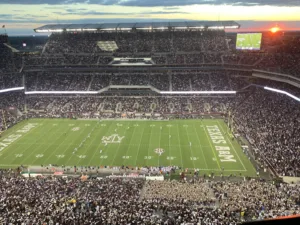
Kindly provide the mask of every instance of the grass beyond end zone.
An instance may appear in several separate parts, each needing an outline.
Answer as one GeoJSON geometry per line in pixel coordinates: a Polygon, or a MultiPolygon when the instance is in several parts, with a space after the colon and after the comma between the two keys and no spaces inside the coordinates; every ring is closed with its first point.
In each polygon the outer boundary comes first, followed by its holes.
{"type": "Polygon", "coordinates": [[[3,133],[0,139],[0,167],[15,167],[21,165],[44,165],[53,164],[75,166],[165,166],[174,165],[191,169],[197,168],[201,170],[200,174],[213,172],[217,175],[224,171],[224,175],[233,174],[247,176],[256,176],[255,169],[242,151],[236,140],[232,140],[227,133],[227,126],[223,121],[218,119],[192,120],[150,121],[114,120],[105,120],[100,122],[96,120],[45,119],[31,119],[20,123],[3,133]]]}

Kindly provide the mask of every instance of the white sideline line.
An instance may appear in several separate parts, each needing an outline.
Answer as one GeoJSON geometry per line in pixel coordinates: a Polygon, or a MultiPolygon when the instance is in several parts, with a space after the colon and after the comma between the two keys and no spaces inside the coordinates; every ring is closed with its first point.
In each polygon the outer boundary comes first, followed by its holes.
{"type": "Polygon", "coordinates": [[[160,91],[160,94],[236,94],[236,91],[160,91]]]}
{"type": "MultiPolygon", "coordinates": [[[[210,171],[208,170],[213,171],[222,171],[218,169],[214,169],[200,168],[188,168],[186,169],[193,170],[197,169],[201,170],[210,171]]],[[[226,170],[225,168],[224,172],[245,172],[248,170],[226,170]]],[[[9,166],[20,166],[20,164],[0,164],[0,166],[6,167],[9,166]]],[[[36,166],[34,165],[22,165],[25,166],[36,166]]]]}
{"type": "MultiPolygon", "coordinates": [[[[187,168],[190,170],[199,169],[200,170],[204,170],[217,171],[221,171],[223,170],[215,169],[208,169],[194,168],[187,168]]],[[[248,170],[228,170],[224,169],[224,172],[245,172],[248,170]]]]}
{"type": "MultiPolygon", "coordinates": [[[[170,147],[188,147],[191,145],[170,145],[170,147]]],[[[194,147],[211,148],[211,146],[194,145],[192,146],[194,147]]],[[[15,145],[27,145],[32,144],[31,142],[29,143],[15,143],[15,145]]],[[[139,144],[123,144],[121,145],[130,146],[139,146],[139,144]]],[[[62,144],[59,146],[69,146],[69,144],[62,144]]],[[[140,144],[140,146],[149,146],[148,144],[140,144]]],[[[48,144],[48,142],[43,142],[41,143],[36,143],[39,144],[48,144]]],[[[96,144],[91,144],[91,146],[99,146],[96,144]]],[[[154,146],[156,144],[150,144],[150,146],[154,146]]],[[[167,144],[161,146],[168,146],[169,148],[169,145],[167,144]]],[[[111,143],[111,145],[114,145],[114,143],[111,143]]],[[[57,145],[52,145],[52,146],[56,146],[57,145]]],[[[58,145],[60,144],[56,144],[58,145]]]]}
{"type": "Polygon", "coordinates": [[[21,165],[24,166],[29,166],[31,165],[21,164],[0,164],[0,167],[11,167],[15,166],[20,167],[21,165]]]}
{"type": "Polygon", "coordinates": [[[22,87],[14,87],[16,88],[12,88],[4,89],[0,90],[0,93],[10,92],[11,91],[23,90],[26,88],[22,87]]]}

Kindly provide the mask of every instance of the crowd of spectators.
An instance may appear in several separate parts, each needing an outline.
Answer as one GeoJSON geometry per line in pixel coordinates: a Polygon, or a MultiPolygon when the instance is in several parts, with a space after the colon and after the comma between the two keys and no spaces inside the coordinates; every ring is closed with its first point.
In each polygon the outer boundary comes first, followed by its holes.
{"type": "Polygon", "coordinates": [[[234,225],[246,221],[274,218],[281,216],[300,214],[299,186],[283,184],[274,184],[261,181],[248,181],[232,183],[225,181],[207,181],[200,177],[187,181],[145,181],[141,179],[107,178],[90,179],[74,177],[49,177],[25,178],[12,173],[0,171],[0,221],[4,224],[43,224],[56,225],[79,224],[161,224],[199,224],[234,225]]]}
{"type": "MultiPolygon", "coordinates": [[[[263,51],[250,52],[238,51],[230,47],[235,41],[233,37],[223,31],[160,31],[158,32],[135,32],[67,33],[52,34],[49,38],[42,51],[41,54],[32,54],[12,53],[10,48],[6,44],[7,40],[0,40],[0,74],[6,72],[15,72],[20,71],[25,68],[49,66],[65,67],[76,66],[101,66],[106,65],[111,62],[114,57],[151,57],[154,63],[160,65],[214,65],[238,68],[259,69],[274,72],[290,74],[297,77],[300,77],[300,59],[299,54],[300,50],[297,44],[300,41],[298,37],[283,39],[277,41],[281,44],[268,43],[275,37],[270,38],[264,34],[263,37],[263,51]],[[99,42],[104,42],[107,41],[114,41],[119,48],[113,52],[107,52],[100,48],[99,42]]],[[[2,39],[6,39],[4,35],[2,39]]]]}
{"type": "Polygon", "coordinates": [[[24,118],[21,117],[22,114],[21,111],[23,112],[24,110],[25,102],[24,100],[25,98],[23,93],[4,93],[0,94],[0,133],[8,128],[9,128],[24,118]],[[5,121],[3,120],[5,117],[5,121]]]}
{"type": "Polygon", "coordinates": [[[157,32],[123,32],[81,33],[72,33],[52,34],[48,41],[44,52],[49,54],[68,53],[92,53],[94,54],[104,52],[104,50],[99,47],[99,42],[111,41],[116,43],[117,47],[116,52],[119,53],[159,52],[196,51],[224,51],[229,49],[225,39],[225,31],[178,31],[174,32],[170,31],[159,31],[157,32]]]}
{"type": "MultiPolygon", "coordinates": [[[[300,65],[299,49],[295,43],[299,43],[299,38],[296,37],[288,42],[280,41],[281,45],[274,46],[264,40],[265,45],[262,52],[251,52],[237,51],[231,47],[235,40],[231,36],[224,33],[224,31],[165,31],[161,32],[127,32],[79,33],[68,33],[52,34],[44,48],[41,55],[30,55],[24,56],[24,61],[17,57],[8,65],[15,64],[13,68],[21,68],[20,63],[24,63],[25,67],[38,66],[51,66],[68,67],[72,65],[81,66],[98,66],[107,65],[115,57],[151,57],[155,64],[162,65],[193,65],[210,64],[234,67],[239,67],[251,69],[260,69],[273,72],[286,73],[299,77],[300,65]],[[119,48],[112,52],[108,52],[100,48],[99,42],[104,42],[109,41],[115,42],[119,48]]],[[[8,47],[4,49],[8,52],[8,47]]],[[[268,39],[267,35],[264,39],[268,39]]]]}
{"type": "MultiPolygon", "coordinates": [[[[147,57],[151,57],[153,61],[156,65],[169,65],[202,66],[206,65],[208,66],[212,65],[236,68],[257,69],[272,72],[287,74],[299,77],[300,66],[299,68],[300,60],[299,55],[292,55],[284,53],[280,54],[281,53],[272,54],[274,53],[248,53],[242,52],[212,53],[211,52],[205,53],[187,53],[179,52],[181,53],[161,55],[159,56],[149,54],[147,57]]],[[[66,67],[73,66],[102,66],[106,65],[112,61],[114,57],[112,56],[103,56],[99,55],[83,56],[79,53],[77,54],[58,56],[53,55],[33,56],[29,56],[25,57],[25,68],[48,66],[66,67]]],[[[15,68],[20,68],[22,61],[15,61],[15,68]]],[[[139,57],[141,56],[135,55],[134,57],[139,57]]],[[[125,55],[122,57],[129,57],[125,55]]]]}
{"type": "MultiPolygon", "coordinates": [[[[9,224],[144,224],[195,224],[234,225],[243,221],[270,218],[300,213],[299,186],[279,185],[255,181],[236,183],[221,181],[207,182],[199,178],[191,184],[186,182],[152,181],[113,179],[91,180],[83,181],[77,178],[33,178],[27,179],[17,176],[0,173],[0,223],[9,224]]],[[[177,91],[239,90],[251,83],[266,83],[261,80],[250,78],[251,72],[218,70],[174,70],[166,72],[153,71],[149,72],[114,72],[104,71],[100,73],[35,72],[16,73],[25,65],[47,66],[86,65],[101,65],[109,63],[114,54],[128,53],[133,54],[145,52],[158,64],[211,64],[243,66],[300,76],[300,59],[297,48],[288,45],[281,52],[273,53],[232,52],[228,47],[228,43],[223,32],[208,33],[194,32],[155,32],[151,33],[132,33],[58,34],[52,35],[45,47],[42,55],[35,56],[11,57],[11,53],[4,44],[0,42],[0,89],[23,86],[23,81],[27,91],[98,91],[110,85],[150,85],[158,90],[177,91]],[[99,40],[106,41],[114,40],[118,46],[117,53],[107,54],[96,45],[99,40]],[[159,52],[166,52],[166,54],[155,54],[159,52]]],[[[247,139],[254,147],[256,160],[265,167],[271,167],[280,176],[300,176],[300,119],[299,102],[282,95],[253,88],[234,97],[160,96],[154,93],[149,94],[141,93],[125,96],[114,93],[99,96],[49,95],[24,95],[24,92],[13,92],[0,95],[0,131],[12,126],[19,121],[27,117],[54,117],[115,118],[127,113],[129,117],[143,117],[152,118],[156,115],[166,118],[171,118],[176,115],[180,118],[190,118],[205,114],[211,115],[218,114],[224,115],[230,111],[235,124],[235,130],[247,139]]],[[[290,92],[299,96],[299,91],[293,88],[290,92]]],[[[271,87],[284,87],[277,83],[271,87]]],[[[289,90],[289,86],[285,85],[283,90],[289,90]]],[[[300,41],[296,38],[293,43],[300,41]]]]}
{"type": "MultiPolygon", "coordinates": [[[[228,90],[238,90],[248,85],[249,83],[248,78],[241,76],[235,71],[215,71],[185,70],[183,71],[173,71],[168,73],[158,72],[149,72],[129,73],[117,72],[113,73],[109,72],[97,73],[75,73],[50,72],[26,73],[25,76],[25,84],[27,92],[28,91],[98,91],[110,85],[124,85],[131,86],[140,85],[145,86],[149,85],[161,91],[191,91],[195,90],[199,91],[228,90]]],[[[244,73],[250,76],[250,71],[249,73],[244,73]]],[[[4,76],[0,77],[0,79],[4,79],[4,76]]],[[[11,76],[6,76],[8,77],[12,79],[11,76]]],[[[19,75],[19,81],[21,80],[19,75]]]]}
{"type": "Polygon", "coordinates": [[[298,134],[300,133],[300,119],[299,102],[296,101],[283,95],[271,93],[265,93],[265,91],[256,91],[256,93],[245,100],[236,110],[235,114],[235,119],[239,125],[238,130],[248,137],[257,148],[262,160],[266,159],[279,174],[283,176],[300,176],[300,163],[299,159],[300,155],[300,138],[298,134]]]}

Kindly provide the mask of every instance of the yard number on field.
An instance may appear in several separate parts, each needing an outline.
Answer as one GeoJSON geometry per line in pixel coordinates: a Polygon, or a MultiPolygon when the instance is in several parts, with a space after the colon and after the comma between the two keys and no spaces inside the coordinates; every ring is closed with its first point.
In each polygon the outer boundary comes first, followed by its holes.
{"type": "Polygon", "coordinates": [[[177,157],[170,156],[169,157],[168,155],[167,160],[173,160],[177,157]]]}
{"type": "Polygon", "coordinates": [[[190,160],[194,161],[198,159],[198,157],[190,157],[190,160]]]}

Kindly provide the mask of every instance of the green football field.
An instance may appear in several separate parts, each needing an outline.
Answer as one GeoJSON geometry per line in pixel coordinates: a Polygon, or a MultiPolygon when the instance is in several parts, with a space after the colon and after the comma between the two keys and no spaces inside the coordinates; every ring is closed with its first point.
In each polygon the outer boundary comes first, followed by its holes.
{"type": "Polygon", "coordinates": [[[261,46],[261,44],[262,34],[260,33],[239,33],[241,34],[237,34],[237,38],[236,47],[238,49],[245,49],[256,50],[260,50],[261,46]]]}
{"type": "Polygon", "coordinates": [[[223,169],[225,175],[233,174],[255,176],[255,169],[245,155],[236,140],[232,140],[227,132],[227,125],[221,120],[216,119],[200,120],[143,121],[121,120],[81,120],[59,119],[31,119],[18,124],[3,133],[0,139],[0,167],[15,167],[21,165],[46,165],[51,164],[75,166],[165,166],[174,165],[192,169],[196,168],[201,170],[200,174],[213,172],[219,175],[223,169]]]}

